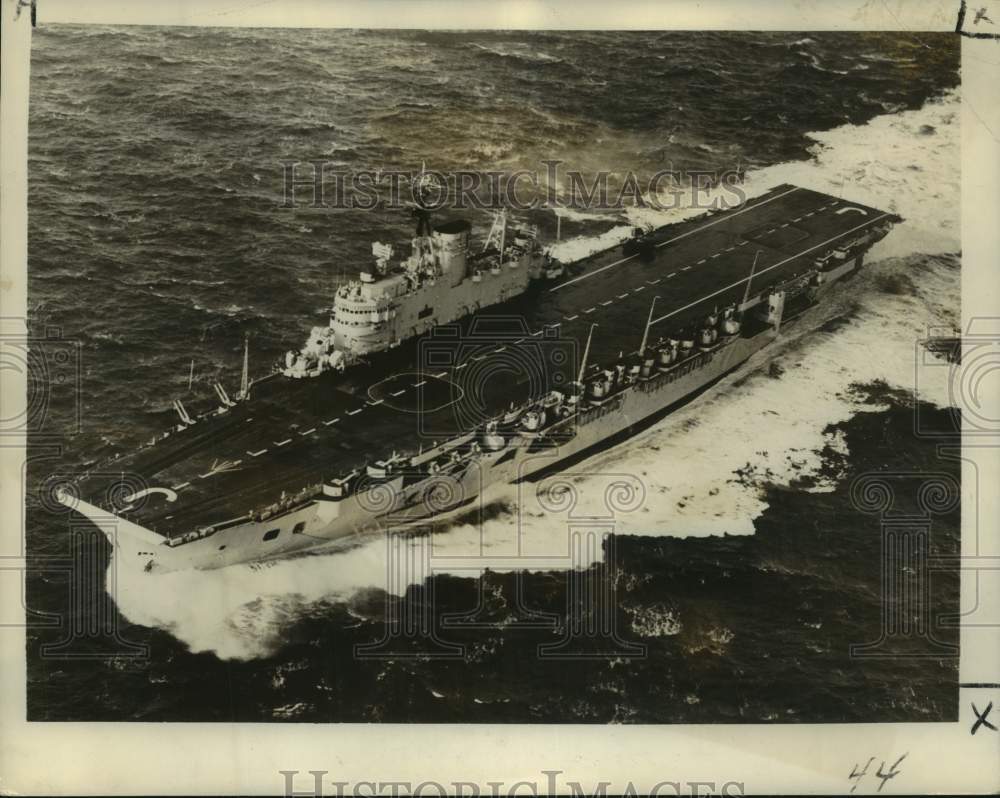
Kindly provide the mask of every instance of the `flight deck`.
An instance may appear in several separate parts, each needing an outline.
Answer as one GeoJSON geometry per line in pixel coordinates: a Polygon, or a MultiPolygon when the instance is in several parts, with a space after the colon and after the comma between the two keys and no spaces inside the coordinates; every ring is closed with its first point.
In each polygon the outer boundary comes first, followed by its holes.
{"type": "Polygon", "coordinates": [[[677,336],[716,309],[731,306],[816,268],[816,259],[882,222],[900,220],[892,214],[803,188],[783,184],[733,210],[715,212],[663,227],[644,237],[632,255],[618,246],[569,265],[561,277],[537,283],[517,298],[472,315],[341,374],[332,371],[300,380],[277,373],[252,383],[248,399],[208,415],[138,451],[97,467],[76,486],[82,498],[169,538],[236,519],[336,477],[398,454],[410,455],[480,426],[484,420],[554,389],[565,391],[574,380],[591,330],[587,366],[607,365],[638,348],[648,319],[650,341],[677,336]]]}

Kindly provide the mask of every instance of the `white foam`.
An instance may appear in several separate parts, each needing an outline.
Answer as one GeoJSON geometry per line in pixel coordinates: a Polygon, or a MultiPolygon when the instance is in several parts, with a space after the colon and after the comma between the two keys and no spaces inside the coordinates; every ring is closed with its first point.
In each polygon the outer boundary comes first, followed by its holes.
{"type": "MultiPolygon", "coordinates": [[[[566,556],[571,516],[608,515],[604,501],[610,484],[630,480],[644,487],[644,500],[612,515],[609,525],[619,534],[685,535],[752,534],[754,521],[766,508],[763,487],[819,474],[823,446],[844,453],[844,437],[826,432],[827,426],[879,408],[864,403],[850,386],[880,380],[908,391],[913,388],[914,342],[930,326],[958,323],[959,283],[957,270],[945,262],[924,259],[916,272],[912,255],[959,251],[959,99],[952,93],[922,108],[816,134],[811,160],[765,168],[748,175],[748,186],[761,191],[783,181],[832,193],[902,215],[906,220],[872,251],[865,271],[809,316],[808,323],[697,401],[625,444],[577,466],[559,479],[577,492],[577,503],[566,514],[545,510],[532,485],[496,487],[493,498],[521,503],[517,512],[503,513],[481,527],[458,523],[431,540],[436,571],[471,574],[445,555],[467,558],[485,552],[480,564],[498,569],[544,567],[536,557],[549,557],[550,567],[581,567],[602,556],[599,549],[583,550],[575,560],[566,556]],[[878,288],[887,277],[911,279],[916,293],[886,293],[878,288]],[[850,321],[826,332],[800,329],[851,311],[850,321]],[[755,366],[774,361],[784,371],[777,380],[755,366]],[[531,555],[522,562],[494,558],[513,552],[531,555]]],[[[238,566],[211,572],[123,575],[115,598],[122,612],[133,622],[167,629],[195,651],[212,651],[224,658],[256,658],[274,652],[295,619],[371,587],[401,591],[420,575],[386,586],[386,541],[379,539],[349,551],[279,562],[265,568],[238,566]]],[[[921,398],[943,406],[949,404],[947,380],[921,384],[921,398]]],[[[653,634],[671,634],[672,625],[655,623],[647,630],[653,634]]],[[[427,548],[428,538],[408,539],[406,546],[427,548]]],[[[820,481],[813,490],[831,489],[830,481],[820,481]]]]}

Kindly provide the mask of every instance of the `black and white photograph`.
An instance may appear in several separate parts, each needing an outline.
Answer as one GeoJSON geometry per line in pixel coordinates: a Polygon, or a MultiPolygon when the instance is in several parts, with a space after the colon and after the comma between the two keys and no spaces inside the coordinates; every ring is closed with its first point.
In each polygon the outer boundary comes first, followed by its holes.
{"type": "MultiPolygon", "coordinates": [[[[1000,59],[991,10],[955,5],[942,29],[660,29],[658,24],[599,27],[229,26],[224,15],[179,24],[46,21],[46,3],[4,2],[2,24],[28,27],[24,320],[6,311],[1,365],[24,378],[23,451],[10,479],[21,480],[23,539],[23,720],[36,729],[100,722],[141,737],[149,724],[263,724],[277,735],[301,726],[333,734],[354,724],[424,724],[569,730],[605,726],[798,729],[866,724],[950,726],[985,764],[997,753],[996,664],[968,670],[965,623],[995,635],[997,576],[962,555],[995,556],[995,519],[976,503],[989,470],[970,469],[970,428],[987,456],[996,444],[996,323],[963,312],[970,181],[996,182],[995,161],[979,175],[963,172],[963,141],[968,141],[967,50],[1000,59]]],[[[919,757],[888,733],[879,749],[847,755],[816,791],[922,792],[907,770],[919,757]]],[[[668,794],[750,794],[779,789],[764,778],[709,779],[700,791],[677,778],[668,794]]],[[[261,790],[313,795],[312,764],[292,758],[261,790]]],[[[315,778],[316,795],[361,793],[331,775],[315,778]]],[[[546,771],[535,771],[534,794],[572,791],[546,771]]],[[[972,109],[987,127],[999,118],[994,105],[972,109]]]]}

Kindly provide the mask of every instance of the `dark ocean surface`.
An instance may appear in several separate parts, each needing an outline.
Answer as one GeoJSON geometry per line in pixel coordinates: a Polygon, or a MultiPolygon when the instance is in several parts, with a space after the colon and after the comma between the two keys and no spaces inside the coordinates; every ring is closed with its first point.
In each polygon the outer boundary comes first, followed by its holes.
{"type": "MultiPolygon", "coordinates": [[[[937,455],[938,438],[914,433],[954,425],[940,368],[920,370],[914,395],[914,341],[929,328],[958,324],[958,42],[948,34],[452,33],[47,26],[34,32],[31,83],[29,202],[29,327],[33,336],[73,354],[34,391],[49,398],[30,446],[27,535],[38,569],[29,576],[28,717],[33,720],[560,722],[948,721],[957,715],[957,630],[941,619],[958,608],[958,507],[945,501],[932,516],[929,620],[934,638],[894,637],[867,657],[851,656],[851,645],[877,642],[883,627],[881,532],[878,515],[863,511],[851,486],[860,475],[935,472],[957,483],[960,463],[937,455]],[[629,473],[644,480],[647,499],[580,571],[445,572],[387,597],[383,544],[261,568],[241,567],[126,585],[106,568],[110,550],[99,533],[37,498],[46,479],[149,439],[174,423],[171,400],[208,401],[213,381],[238,385],[243,337],[249,334],[257,373],[323,321],[339,276],[369,263],[371,240],[404,241],[411,225],[405,213],[282,209],[281,161],[328,160],[345,168],[516,170],[557,158],[584,172],[746,168],[752,191],[791,181],[900,213],[906,220],[870,255],[865,272],[792,329],[768,361],[751,364],[696,403],[581,468],[574,480],[582,494],[602,490],[601,473],[629,473]],[[615,632],[599,640],[572,638],[583,583],[609,598],[605,620],[615,632]],[[358,658],[355,647],[382,640],[388,615],[423,613],[432,620],[434,637],[387,643],[358,658]],[[60,571],[70,561],[90,578],[81,587],[60,571]],[[539,652],[569,636],[561,658],[539,652]]],[[[503,541],[519,517],[537,541],[565,536],[565,527],[533,509],[500,500],[483,532],[503,541]]],[[[564,219],[563,237],[594,237],[649,215],[578,213],[564,219]]],[[[923,512],[903,475],[894,511],[923,512]]],[[[467,534],[460,519],[432,537],[446,549],[467,534]]],[[[543,237],[554,238],[554,217],[538,212],[543,237]]],[[[470,215],[478,228],[490,225],[487,213],[470,215]]]]}

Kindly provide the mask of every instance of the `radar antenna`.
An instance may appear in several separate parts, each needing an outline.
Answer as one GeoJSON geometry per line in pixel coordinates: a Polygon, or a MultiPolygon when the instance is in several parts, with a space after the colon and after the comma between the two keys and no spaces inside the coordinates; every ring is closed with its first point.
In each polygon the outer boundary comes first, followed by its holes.
{"type": "Polygon", "coordinates": [[[440,192],[443,187],[441,182],[436,174],[426,172],[426,162],[422,162],[420,173],[416,177],[411,179],[411,195],[413,200],[412,215],[417,219],[416,235],[420,237],[429,236],[432,231],[430,221],[430,216],[433,205],[430,201],[430,196],[433,190],[440,198],[440,192]]]}

